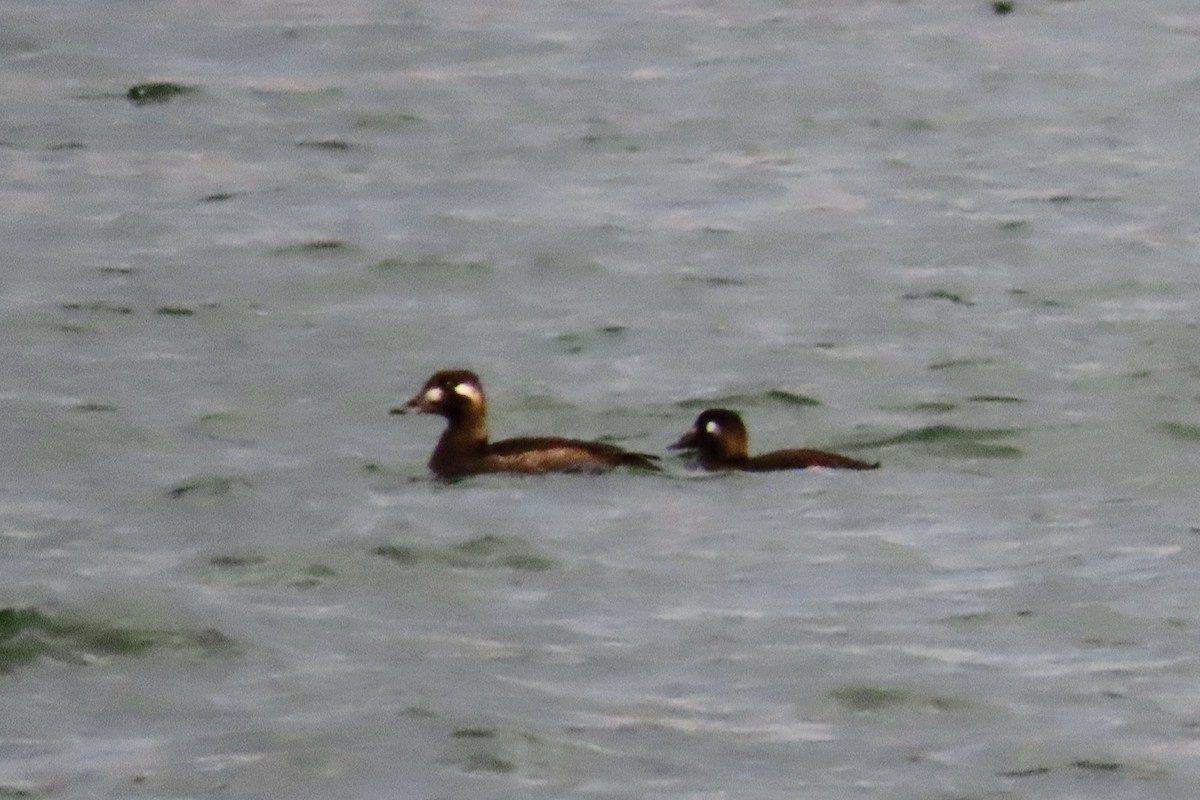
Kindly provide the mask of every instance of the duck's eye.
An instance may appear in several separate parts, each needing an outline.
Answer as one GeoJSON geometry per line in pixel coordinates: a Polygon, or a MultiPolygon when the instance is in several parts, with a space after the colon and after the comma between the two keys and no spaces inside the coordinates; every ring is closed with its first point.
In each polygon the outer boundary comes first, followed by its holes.
{"type": "Polygon", "coordinates": [[[481,394],[478,388],[472,384],[467,382],[463,382],[454,387],[454,392],[476,403],[480,402],[482,398],[481,394]]]}
{"type": "Polygon", "coordinates": [[[438,387],[434,387],[425,392],[424,397],[425,400],[430,403],[437,403],[441,402],[444,396],[444,391],[438,387]]]}
{"type": "Polygon", "coordinates": [[[705,426],[705,431],[710,434],[714,434],[718,433],[720,429],[718,424],[714,421],[709,421],[705,426]]]}

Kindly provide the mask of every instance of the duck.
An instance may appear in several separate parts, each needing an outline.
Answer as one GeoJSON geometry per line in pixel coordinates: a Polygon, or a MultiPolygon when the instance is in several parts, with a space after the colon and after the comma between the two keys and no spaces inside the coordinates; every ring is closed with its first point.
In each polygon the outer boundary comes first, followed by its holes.
{"type": "Polygon", "coordinates": [[[747,429],[739,414],[728,409],[712,408],[701,411],[691,428],[669,449],[693,449],[697,451],[700,466],[707,471],[734,470],[760,472],[810,468],[814,467],[849,470],[871,470],[879,468],[879,462],[866,462],[835,453],[811,449],[787,449],[774,451],[751,457],[749,453],[749,439],[747,429]]]}
{"type": "Polygon", "coordinates": [[[486,397],[478,374],[468,369],[449,369],[436,372],[414,397],[401,406],[390,409],[391,414],[434,414],[444,417],[448,424],[438,440],[428,464],[437,478],[448,479],[491,473],[512,473],[526,475],[554,473],[604,473],[619,467],[628,467],[648,471],[660,471],[656,456],[626,450],[608,443],[544,436],[516,438],[489,442],[486,397]]]}

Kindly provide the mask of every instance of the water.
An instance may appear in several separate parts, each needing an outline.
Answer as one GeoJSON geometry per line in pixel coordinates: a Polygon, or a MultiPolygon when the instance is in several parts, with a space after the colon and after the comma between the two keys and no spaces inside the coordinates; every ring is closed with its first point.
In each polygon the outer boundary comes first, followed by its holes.
{"type": "Polygon", "coordinates": [[[1200,15],[1192,2],[1019,2],[1008,16],[981,2],[851,3],[152,3],[8,2],[0,13],[0,194],[2,198],[0,606],[27,610],[25,628],[0,628],[0,796],[145,797],[1049,798],[1192,798],[1200,772],[1197,584],[1200,363],[1197,356],[1200,15]],[[482,478],[442,487],[427,478],[437,421],[386,415],[436,368],[474,367],[491,395],[493,433],[601,436],[658,453],[708,404],[734,405],[747,417],[754,449],[822,445],[884,462],[880,473],[703,476],[670,459],[666,476],[482,478]],[[125,91],[150,80],[194,88],[161,104],[133,105],[125,91]]]}

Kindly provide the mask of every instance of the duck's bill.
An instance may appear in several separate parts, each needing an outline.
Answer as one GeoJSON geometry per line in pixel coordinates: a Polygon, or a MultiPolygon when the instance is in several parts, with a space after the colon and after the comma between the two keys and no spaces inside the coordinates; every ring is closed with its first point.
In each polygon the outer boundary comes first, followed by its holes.
{"type": "Polygon", "coordinates": [[[695,429],[691,429],[675,442],[667,447],[670,449],[675,450],[688,449],[693,449],[697,447],[697,433],[695,429]]]}
{"type": "Polygon", "coordinates": [[[432,413],[433,409],[429,405],[424,395],[417,395],[405,403],[404,405],[391,408],[389,413],[393,415],[408,415],[426,413],[432,413]]]}

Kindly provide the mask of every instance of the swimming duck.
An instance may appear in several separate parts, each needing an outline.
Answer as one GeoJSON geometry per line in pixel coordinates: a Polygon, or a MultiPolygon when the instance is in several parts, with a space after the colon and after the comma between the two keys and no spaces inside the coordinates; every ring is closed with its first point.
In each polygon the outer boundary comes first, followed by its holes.
{"type": "Polygon", "coordinates": [[[390,410],[392,414],[436,414],[446,418],[448,425],[440,437],[429,461],[429,467],[441,479],[488,473],[542,474],[547,473],[600,473],[622,466],[658,471],[657,457],[625,450],[612,444],[555,437],[527,437],[488,442],[486,398],[479,377],[471,370],[453,369],[436,372],[415,396],[402,406],[390,410]]]}
{"type": "Polygon", "coordinates": [[[809,449],[787,449],[770,452],[753,457],[749,456],[747,428],[738,414],[726,409],[708,409],[699,414],[692,426],[678,441],[671,445],[671,449],[697,449],[700,466],[707,470],[771,471],[817,467],[836,469],[869,470],[879,468],[879,462],[869,463],[831,452],[809,449]]]}

